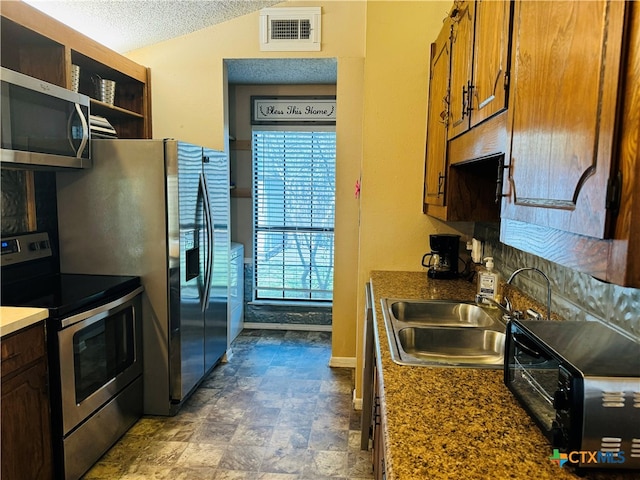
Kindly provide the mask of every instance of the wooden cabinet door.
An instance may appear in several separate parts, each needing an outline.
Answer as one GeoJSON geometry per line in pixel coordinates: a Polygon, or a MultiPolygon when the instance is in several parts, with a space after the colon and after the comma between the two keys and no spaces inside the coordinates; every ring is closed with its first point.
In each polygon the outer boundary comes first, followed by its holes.
{"type": "Polygon", "coordinates": [[[448,138],[450,139],[467,130],[470,125],[469,117],[471,109],[470,105],[471,97],[470,93],[472,78],[472,67],[475,1],[462,1],[456,3],[450,15],[452,23],[450,97],[450,116],[451,120],[448,131],[448,138]]]}
{"type": "Polygon", "coordinates": [[[507,162],[509,174],[504,186],[502,217],[602,239],[607,235],[607,184],[611,174],[616,130],[616,112],[625,8],[630,8],[628,2],[602,1],[518,1],[515,6],[513,35],[509,119],[512,138],[507,162]]]}
{"type": "Polygon", "coordinates": [[[447,140],[447,128],[449,121],[449,77],[450,43],[451,27],[450,22],[446,21],[435,43],[431,44],[431,59],[429,97],[427,124],[426,170],[424,204],[444,206],[444,191],[447,166],[446,162],[447,140]]]}
{"type": "Polygon", "coordinates": [[[512,3],[508,0],[476,0],[475,9],[474,55],[473,62],[473,82],[470,123],[472,127],[497,113],[507,108],[507,82],[509,54],[510,14],[512,3]]]}
{"type": "Polygon", "coordinates": [[[2,382],[2,394],[0,403],[1,415],[1,432],[2,478],[17,480],[50,480],[53,476],[53,471],[48,400],[46,381],[46,363],[43,359],[26,370],[2,382]]]}

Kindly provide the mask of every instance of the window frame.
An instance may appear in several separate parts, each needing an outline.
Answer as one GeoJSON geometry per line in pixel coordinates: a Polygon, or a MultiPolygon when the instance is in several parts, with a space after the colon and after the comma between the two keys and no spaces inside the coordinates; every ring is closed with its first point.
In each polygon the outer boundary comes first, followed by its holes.
{"type": "MultiPolygon", "coordinates": [[[[335,259],[335,210],[337,154],[334,158],[333,183],[333,227],[325,231],[331,233],[332,238],[331,255],[331,277],[330,298],[325,299],[304,297],[300,298],[286,297],[287,289],[283,289],[283,298],[258,296],[259,288],[257,284],[258,272],[258,221],[256,208],[258,203],[256,188],[256,167],[255,132],[277,131],[282,132],[329,132],[336,133],[335,125],[302,124],[296,125],[289,124],[285,125],[252,125],[251,134],[252,156],[252,222],[253,234],[252,238],[253,250],[252,303],[259,304],[284,305],[288,304],[297,305],[310,305],[327,306],[333,303],[333,291],[335,259]]],[[[302,289],[312,296],[313,289],[306,290],[302,289]]],[[[337,148],[337,140],[334,136],[334,148],[337,148]]]]}

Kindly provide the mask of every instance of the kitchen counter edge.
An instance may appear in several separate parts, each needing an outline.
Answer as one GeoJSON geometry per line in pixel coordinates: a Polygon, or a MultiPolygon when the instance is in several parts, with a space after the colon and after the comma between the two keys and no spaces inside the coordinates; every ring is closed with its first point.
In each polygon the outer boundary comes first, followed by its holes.
{"type": "Polygon", "coordinates": [[[28,327],[48,318],[49,314],[47,309],[40,308],[20,307],[14,307],[2,306],[0,309],[0,338],[7,336],[24,328],[28,327]]]}

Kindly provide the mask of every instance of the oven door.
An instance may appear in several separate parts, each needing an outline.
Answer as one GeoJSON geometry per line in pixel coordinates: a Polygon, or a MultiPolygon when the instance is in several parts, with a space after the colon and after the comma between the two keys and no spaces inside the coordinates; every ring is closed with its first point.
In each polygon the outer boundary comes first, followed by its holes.
{"type": "Polygon", "coordinates": [[[559,371],[560,363],[558,359],[517,324],[510,322],[507,328],[507,334],[505,362],[505,383],[536,422],[549,440],[553,441],[554,428],[556,417],[556,409],[554,405],[554,397],[559,385],[559,371]]]}
{"type": "Polygon", "coordinates": [[[142,372],[141,311],[141,298],[142,286],[121,298],[91,310],[62,320],[62,329],[58,332],[58,348],[61,391],[63,435],[67,435],[74,428],[139,376],[142,372]]]}

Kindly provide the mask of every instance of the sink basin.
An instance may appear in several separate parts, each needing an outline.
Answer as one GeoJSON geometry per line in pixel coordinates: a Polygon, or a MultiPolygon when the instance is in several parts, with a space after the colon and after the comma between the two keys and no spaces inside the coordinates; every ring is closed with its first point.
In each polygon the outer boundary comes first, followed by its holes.
{"type": "Polygon", "coordinates": [[[403,352],[416,358],[423,359],[428,361],[443,362],[454,364],[462,364],[503,365],[505,333],[479,328],[452,328],[430,327],[409,327],[400,329],[397,333],[397,340],[403,352]]]}
{"type": "Polygon", "coordinates": [[[504,361],[504,349],[506,325],[499,310],[478,305],[473,302],[453,300],[423,300],[382,298],[384,320],[391,353],[392,361],[402,365],[471,368],[502,368],[504,361]]]}
{"type": "Polygon", "coordinates": [[[387,302],[387,307],[396,320],[407,323],[415,323],[442,326],[481,327],[486,327],[494,325],[496,321],[485,308],[480,307],[474,303],[458,301],[413,301],[391,301],[387,302]]]}

